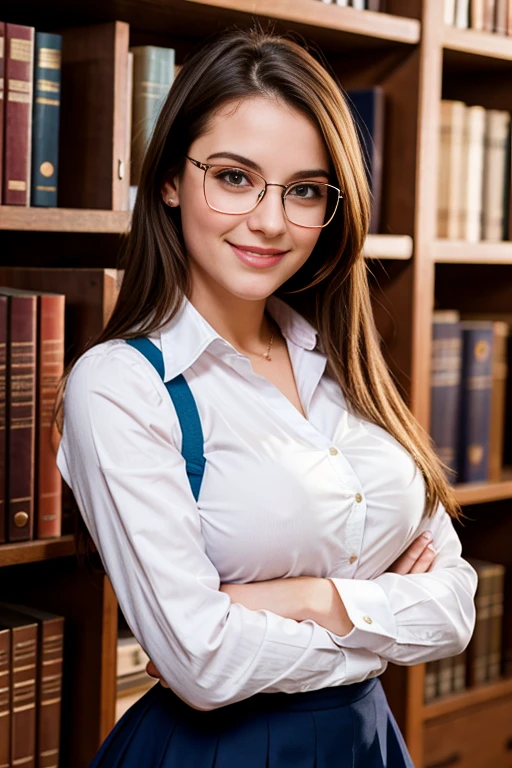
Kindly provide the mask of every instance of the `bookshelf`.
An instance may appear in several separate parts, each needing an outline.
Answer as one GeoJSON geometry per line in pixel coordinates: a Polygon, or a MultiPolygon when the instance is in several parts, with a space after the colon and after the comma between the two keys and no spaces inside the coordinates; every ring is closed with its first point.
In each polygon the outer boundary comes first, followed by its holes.
{"type": "MultiPolygon", "coordinates": [[[[512,38],[444,26],[440,0],[388,0],[388,14],[362,12],[307,0],[146,0],[92,0],[86,4],[64,4],[59,0],[6,0],[1,18],[63,34],[71,53],[63,58],[62,171],[62,207],[51,209],[0,206],[0,265],[32,266],[115,267],[120,239],[130,226],[130,211],[123,209],[126,178],[121,169],[127,158],[123,95],[128,46],[150,44],[175,47],[178,63],[186,51],[214,29],[233,24],[248,25],[253,18],[274,20],[276,31],[293,30],[319,45],[347,89],[379,84],[384,88],[387,104],[381,227],[379,234],[369,236],[363,252],[371,265],[376,317],[388,362],[417,418],[428,429],[430,413],[430,370],[432,314],[435,298],[441,307],[506,312],[512,300],[512,242],[472,243],[439,240],[436,235],[437,162],[441,98],[457,98],[490,107],[511,110],[512,38]],[[75,134],[73,121],[98,114],[90,135],[75,134]],[[100,69],[89,76],[83,72],[100,49],[102,53],[100,69]],[[83,81],[72,74],[81,66],[83,81]]],[[[115,676],[118,606],[106,575],[85,573],[76,564],[73,538],[0,546],[0,590],[12,600],[20,597],[69,617],[69,656],[61,768],[85,768],[114,723],[116,681],[115,676]]],[[[423,705],[425,665],[388,668],[384,681],[389,700],[402,729],[417,768],[447,765],[509,765],[512,710],[512,680],[506,679],[423,705]],[[459,731],[483,733],[476,725],[484,707],[487,737],[504,746],[488,763],[476,762],[459,741],[459,731]]],[[[512,533],[507,507],[512,499],[512,471],[505,470],[500,482],[458,485],[456,492],[470,519],[459,532],[469,555],[512,565],[506,544],[512,533]]]]}

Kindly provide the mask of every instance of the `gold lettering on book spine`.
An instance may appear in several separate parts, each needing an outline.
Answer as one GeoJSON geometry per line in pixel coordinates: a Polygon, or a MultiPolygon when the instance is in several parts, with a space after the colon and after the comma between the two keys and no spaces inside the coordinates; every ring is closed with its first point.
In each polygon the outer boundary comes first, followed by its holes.
{"type": "Polygon", "coordinates": [[[10,58],[17,61],[28,62],[32,62],[32,41],[13,37],[10,41],[10,58]]]}
{"type": "Polygon", "coordinates": [[[38,56],[38,61],[37,63],[38,67],[46,69],[59,70],[61,69],[61,51],[57,49],[47,48],[43,47],[39,49],[38,56]]]}

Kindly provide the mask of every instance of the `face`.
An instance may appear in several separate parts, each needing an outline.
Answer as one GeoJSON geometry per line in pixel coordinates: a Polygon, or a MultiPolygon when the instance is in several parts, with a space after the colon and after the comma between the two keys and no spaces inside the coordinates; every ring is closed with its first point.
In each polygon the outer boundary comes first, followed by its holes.
{"type": "MultiPolygon", "coordinates": [[[[180,207],[183,235],[191,272],[193,291],[226,300],[232,297],[248,300],[262,300],[271,294],[297,271],[308,259],[321,233],[321,228],[308,228],[292,223],[286,218],[282,203],[282,187],[269,186],[264,198],[253,211],[240,215],[222,213],[211,209],[205,201],[203,186],[204,171],[187,160],[181,177],[166,183],[162,191],[165,202],[170,198],[180,207]],[[261,257],[251,262],[250,249],[270,249],[280,256],[265,263],[261,257]]],[[[208,130],[189,147],[188,155],[203,163],[226,164],[248,171],[255,170],[269,182],[284,184],[303,179],[328,182],[329,156],[320,132],[311,119],[282,102],[265,98],[248,98],[238,103],[228,103],[212,118],[208,130]],[[245,158],[246,162],[231,158],[230,154],[245,158]]],[[[251,184],[242,176],[236,176],[235,183],[251,184]]]]}

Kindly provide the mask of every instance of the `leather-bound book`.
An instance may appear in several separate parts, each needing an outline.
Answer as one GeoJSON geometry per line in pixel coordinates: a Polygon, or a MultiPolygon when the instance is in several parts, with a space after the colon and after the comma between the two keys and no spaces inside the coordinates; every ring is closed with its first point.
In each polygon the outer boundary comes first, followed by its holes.
{"type": "Polygon", "coordinates": [[[461,396],[458,463],[460,482],[472,482],[487,481],[489,474],[489,446],[491,409],[493,342],[493,325],[491,321],[461,321],[463,344],[463,355],[461,381],[461,396]]]}
{"type": "Polygon", "coordinates": [[[476,619],[474,632],[467,649],[468,673],[468,680],[470,687],[485,683],[488,678],[488,668],[490,645],[490,609],[493,586],[494,563],[471,559],[471,563],[478,573],[478,584],[475,597],[476,619]]]}
{"type": "Polygon", "coordinates": [[[59,615],[24,605],[0,602],[0,611],[4,608],[15,611],[38,624],[38,646],[36,698],[36,768],[54,768],[59,764],[61,721],[64,640],[65,618],[59,615]]]}
{"type": "Polygon", "coordinates": [[[462,101],[441,100],[438,172],[438,187],[437,236],[441,238],[460,239],[460,225],[462,201],[462,191],[461,180],[463,172],[463,147],[466,105],[462,101]]]}
{"type": "Polygon", "coordinates": [[[0,295],[7,295],[9,324],[7,354],[7,509],[7,541],[13,542],[33,539],[34,527],[34,480],[35,446],[36,347],[37,297],[29,293],[18,295],[13,294],[10,288],[0,286],[0,295]]]}
{"type": "Polygon", "coordinates": [[[495,17],[496,5],[496,0],[484,0],[484,14],[483,27],[484,31],[490,32],[494,32],[495,17]]]}
{"type": "Polygon", "coordinates": [[[34,102],[33,109],[31,181],[31,206],[57,206],[57,192],[59,141],[60,94],[62,36],[38,31],[35,35],[34,102]]]}
{"type": "Polygon", "coordinates": [[[504,590],[505,568],[502,564],[495,564],[492,573],[491,580],[489,614],[490,630],[489,649],[487,675],[487,680],[490,681],[501,678],[502,655],[503,648],[502,639],[504,607],[504,590]]]}
{"type": "Polygon", "coordinates": [[[365,166],[371,193],[371,216],[369,233],[374,234],[378,233],[380,228],[383,169],[385,114],[385,98],[384,89],[380,86],[369,88],[348,90],[348,102],[357,130],[365,160],[365,166]]]}
{"type": "Polygon", "coordinates": [[[9,629],[11,633],[11,655],[10,660],[12,688],[10,703],[11,729],[10,761],[7,765],[29,768],[37,768],[36,761],[36,674],[39,651],[38,644],[38,626],[36,621],[8,608],[0,607],[0,630],[9,629]]]}
{"type": "Polygon", "coordinates": [[[5,89],[4,85],[5,81],[5,23],[0,20],[0,205],[3,201],[3,165],[4,121],[4,99],[5,89]]]}
{"type": "Polygon", "coordinates": [[[495,15],[495,33],[506,36],[507,32],[508,0],[496,0],[495,15]]]}
{"type": "Polygon", "coordinates": [[[458,413],[460,390],[462,354],[462,341],[458,311],[434,311],[433,318],[432,361],[431,370],[431,401],[430,434],[434,442],[438,458],[456,474],[447,473],[447,479],[452,483],[456,481],[458,434],[458,413]]]}
{"type": "Polygon", "coordinates": [[[4,171],[3,204],[29,205],[30,191],[31,140],[32,130],[33,78],[34,27],[6,23],[5,75],[6,91],[5,102],[4,151],[4,171]]]}
{"type": "Polygon", "coordinates": [[[8,317],[8,302],[7,297],[0,295],[0,544],[6,542],[7,515],[6,510],[6,467],[7,459],[6,436],[6,393],[7,351],[8,317]]]}
{"type": "Polygon", "coordinates": [[[499,482],[502,476],[505,426],[505,409],[508,368],[507,355],[507,344],[509,332],[509,326],[507,322],[499,321],[493,321],[493,350],[491,411],[490,424],[489,451],[489,481],[494,482],[499,482]]]}
{"type": "Polygon", "coordinates": [[[11,668],[11,631],[9,628],[0,629],[0,766],[10,766],[11,733],[11,701],[12,691],[11,668]]]}
{"type": "Polygon", "coordinates": [[[462,174],[460,179],[461,191],[461,199],[459,229],[459,237],[470,242],[477,242],[481,240],[482,234],[482,190],[484,155],[484,143],[486,119],[486,110],[482,107],[477,105],[466,107],[464,122],[463,147],[462,174]]]}
{"type": "Polygon", "coordinates": [[[482,239],[490,241],[501,241],[505,239],[507,224],[507,191],[510,184],[510,172],[508,158],[508,150],[510,138],[510,126],[511,118],[510,113],[504,110],[493,110],[486,110],[485,139],[482,191],[482,239]]]}

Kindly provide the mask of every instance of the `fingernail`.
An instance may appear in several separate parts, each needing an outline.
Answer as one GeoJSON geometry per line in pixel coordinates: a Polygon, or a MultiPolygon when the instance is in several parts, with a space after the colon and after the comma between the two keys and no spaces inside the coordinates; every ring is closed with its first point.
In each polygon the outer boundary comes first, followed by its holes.
{"type": "Polygon", "coordinates": [[[428,550],[435,554],[436,554],[436,550],[434,546],[431,544],[430,543],[427,547],[428,550]]]}
{"type": "Polygon", "coordinates": [[[427,531],[423,533],[423,538],[427,541],[431,541],[433,538],[432,533],[429,531],[427,531]]]}

